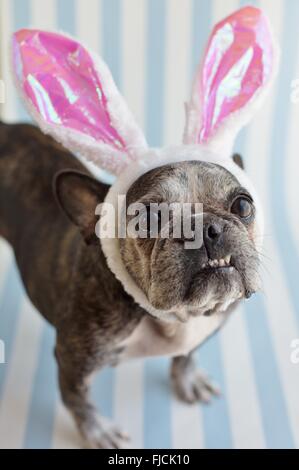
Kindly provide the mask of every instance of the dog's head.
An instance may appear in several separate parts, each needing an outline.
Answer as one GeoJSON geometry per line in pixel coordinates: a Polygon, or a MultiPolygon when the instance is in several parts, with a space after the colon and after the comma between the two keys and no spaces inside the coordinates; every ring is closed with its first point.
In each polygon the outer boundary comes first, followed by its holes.
{"type": "Polygon", "coordinates": [[[189,161],[164,166],[152,170],[140,177],[129,189],[126,200],[127,208],[134,203],[142,203],[138,216],[126,214],[128,225],[133,219],[138,231],[120,240],[121,253],[123,261],[127,269],[152,306],[166,319],[174,314],[181,320],[186,320],[189,315],[210,314],[214,311],[223,310],[232,302],[242,297],[248,297],[259,288],[258,264],[259,259],[254,240],[255,224],[255,203],[251,195],[230,172],[219,165],[196,161],[189,161]],[[202,213],[197,215],[194,210],[178,219],[173,211],[169,211],[169,228],[165,237],[163,222],[161,218],[161,211],[156,211],[156,204],[166,203],[169,208],[174,203],[182,204],[187,203],[193,207],[197,203],[202,203],[202,213]],[[189,217],[193,235],[203,242],[193,246],[181,230],[181,236],[176,237],[174,227],[189,217]],[[152,237],[151,222],[158,222],[159,232],[152,237]],[[191,221],[200,215],[200,223],[196,225],[191,221]]]}
{"type": "MultiPolygon", "coordinates": [[[[144,174],[133,183],[126,194],[126,236],[116,242],[124,267],[144,295],[148,303],[161,319],[186,321],[190,316],[207,315],[226,309],[228,305],[240,298],[247,298],[259,288],[259,259],[256,243],[256,210],[254,198],[239,182],[235,176],[222,166],[201,161],[187,161],[158,167],[144,174]],[[191,211],[177,213],[171,209],[176,206],[182,208],[186,202],[191,211]],[[169,208],[167,220],[161,218],[161,212],[164,207],[169,208]],[[185,236],[184,226],[191,227],[193,241],[189,233],[185,236]],[[200,207],[200,212],[196,214],[196,207],[200,207]],[[137,212],[128,210],[137,207],[137,212]],[[194,223],[198,216],[200,223],[194,223]],[[159,229],[153,232],[153,225],[159,229]],[[175,231],[179,224],[181,230],[175,231]],[[136,230],[132,232],[132,224],[136,230]]],[[[89,176],[71,171],[65,171],[58,174],[55,183],[56,193],[60,204],[71,219],[80,229],[87,243],[100,243],[95,234],[95,229],[98,218],[95,212],[97,205],[103,201],[107,188],[89,176]]]]}

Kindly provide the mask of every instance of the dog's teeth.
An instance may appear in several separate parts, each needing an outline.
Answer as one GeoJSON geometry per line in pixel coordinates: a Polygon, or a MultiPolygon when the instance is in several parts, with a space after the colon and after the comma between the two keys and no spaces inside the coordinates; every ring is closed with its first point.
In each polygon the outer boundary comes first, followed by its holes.
{"type": "Polygon", "coordinates": [[[226,264],[224,259],[220,259],[219,262],[219,266],[222,267],[226,265],[224,264],[226,264]]]}
{"type": "Polygon", "coordinates": [[[230,264],[231,256],[232,255],[227,255],[224,259],[225,262],[228,266],[230,264]]]}

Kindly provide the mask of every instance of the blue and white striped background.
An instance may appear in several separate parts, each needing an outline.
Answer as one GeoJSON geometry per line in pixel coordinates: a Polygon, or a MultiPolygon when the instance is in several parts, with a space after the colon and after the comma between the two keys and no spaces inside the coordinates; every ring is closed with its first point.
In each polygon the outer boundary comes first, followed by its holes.
{"type": "MultiPolygon", "coordinates": [[[[290,362],[290,342],[299,336],[299,269],[298,152],[299,105],[290,101],[291,80],[299,77],[299,45],[298,38],[299,0],[262,0],[256,3],[268,13],[282,48],[282,61],[278,79],[271,95],[251,125],[239,138],[236,148],[244,154],[248,170],[262,197],[267,220],[264,254],[264,292],[243,305],[222,332],[211,340],[199,353],[199,362],[221,384],[223,396],[209,406],[188,406],[180,404],[170,395],[167,380],[168,360],[160,359],[134,362],[100,374],[94,388],[95,399],[105,414],[112,417],[126,428],[132,436],[132,447],[260,448],[299,447],[299,366],[290,362]]],[[[9,73],[8,56],[8,43],[11,31],[28,26],[64,30],[78,37],[100,52],[110,66],[117,83],[146,133],[151,146],[180,142],[184,118],[183,102],[188,96],[191,77],[212,24],[245,3],[236,0],[46,0],[0,0],[1,32],[1,75],[7,86],[7,102],[2,108],[2,117],[12,122],[26,116],[14,92],[9,73]]],[[[0,336],[6,343],[6,365],[0,365],[0,448],[70,448],[79,446],[79,441],[72,422],[59,401],[56,382],[56,368],[52,354],[54,333],[38,316],[24,294],[9,247],[1,240],[0,247],[0,336]]]]}

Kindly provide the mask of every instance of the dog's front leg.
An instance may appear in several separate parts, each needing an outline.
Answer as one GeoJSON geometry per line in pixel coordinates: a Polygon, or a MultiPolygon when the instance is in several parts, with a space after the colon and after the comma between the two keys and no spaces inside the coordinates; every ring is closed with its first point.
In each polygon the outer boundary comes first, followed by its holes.
{"type": "Polygon", "coordinates": [[[60,389],[62,398],[65,405],[69,410],[74,418],[87,447],[92,448],[123,448],[124,441],[128,440],[128,436],[117,428],[110,420],[100,415],[96,408],[90,400],[89,395],[92,374],[100,369],[98,361],[86,360],[83,354],[80,359],[79,354],[69,352],[64,346],[60,347],[58,343],[55,352],[58,364],[60,389]]]}
{"type": "Polygon", "coordinates": [[[188,356],[180,356],[173,358],[170,371],[172,387],[178,398],[188,403],[194,403],[198,401],[209,403],[212,397],[220,394],[219,389],[213,384],[209,380],[201,370],[197,368],[194,358],[193,351],[188,356]]]}

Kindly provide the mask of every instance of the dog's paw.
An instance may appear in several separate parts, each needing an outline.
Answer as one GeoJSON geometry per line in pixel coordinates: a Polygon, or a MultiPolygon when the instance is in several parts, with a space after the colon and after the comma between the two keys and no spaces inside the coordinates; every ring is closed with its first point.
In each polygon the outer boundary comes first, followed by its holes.
{"type": "Polygon", "coordinates": [[[182,370],[178,373],[172,373],[171,378],[172,384],[174,391],[178,398],[187,403],[191,404],[197,402],[210,403],[211,399],[215,396],[220,396],[220,391],[218,387],[210,382],[209,378],[204,375],[201,371],[195,368],[190,369],[182,370]]]}
{"type": "Polygon", "coordinates": [[[122,431],[109,420],[100,416],[98,416],[92,423],[86,424],[81,428],[81,433],[83,436],[85,443],[85,447],[92,449],[121,449],[125,447],[125,445],[129,439],[128,435],[122,431]]]}

